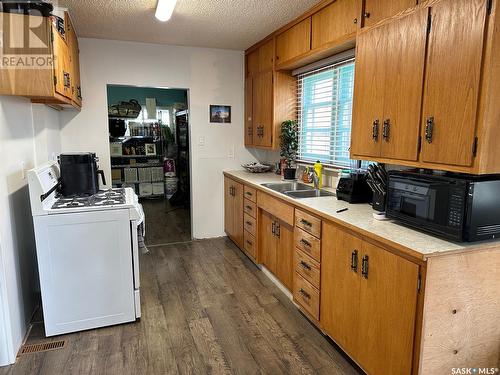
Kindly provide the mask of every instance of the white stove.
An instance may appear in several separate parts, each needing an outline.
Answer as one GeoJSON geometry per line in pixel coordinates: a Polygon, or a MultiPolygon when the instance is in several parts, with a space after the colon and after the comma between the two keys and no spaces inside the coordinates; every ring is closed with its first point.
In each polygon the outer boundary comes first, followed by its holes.
{"type": "Polygon", "coordinates": [[[144,219],[144,215],[135,193],[131,188],[103,190],[92,196],[63,197],[57,195],[58,180],[60,175],[57,163],[49,163],[28,172],[30,197],[35,233],[46,336],[56,335],[134,321],[141,317],[140,300],[139,251],[137,236],[137,229],[144,219]]]}

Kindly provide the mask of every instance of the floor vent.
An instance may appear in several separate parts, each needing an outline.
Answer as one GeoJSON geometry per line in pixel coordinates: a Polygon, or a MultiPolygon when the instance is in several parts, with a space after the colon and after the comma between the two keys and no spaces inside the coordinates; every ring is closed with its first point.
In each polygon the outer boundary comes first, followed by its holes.
{"type": "Polygon", "coordinates": [[[30,344],[25,345],[21,348],[20,355],[30,354],[49,351],[55,350],[62,349],[64,348],[66,344],[66,340],[62,340],[58,341],[48,342],[44,343],[30,344]]]}

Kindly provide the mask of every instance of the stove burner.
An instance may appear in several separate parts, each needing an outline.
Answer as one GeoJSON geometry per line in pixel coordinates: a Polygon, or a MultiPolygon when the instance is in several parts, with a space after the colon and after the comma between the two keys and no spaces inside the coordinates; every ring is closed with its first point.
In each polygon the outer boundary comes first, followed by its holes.
{"type": "Polygon", "coordinates": [[[52,207],[53,209],[70,208],[82,207],[103,206],[108,206],[124,204],[126,202],[124,189],[109,189],[111,190],[101,191],[96,194],[92,196],[84,196],[66,197],[60,198],[54,203],[52,207]]]}

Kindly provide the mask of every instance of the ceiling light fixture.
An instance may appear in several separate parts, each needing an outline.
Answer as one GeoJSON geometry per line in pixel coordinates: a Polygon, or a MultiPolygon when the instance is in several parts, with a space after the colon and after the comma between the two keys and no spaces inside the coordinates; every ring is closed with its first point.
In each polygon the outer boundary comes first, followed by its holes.
{"type": "Polygon", "coordinates": [[[163,22],[164,22],[168,21],[171,17],[176,5],[177,0],[158,0],[157,8],[156,10],[155,17],[159,20],[163,22]]]}

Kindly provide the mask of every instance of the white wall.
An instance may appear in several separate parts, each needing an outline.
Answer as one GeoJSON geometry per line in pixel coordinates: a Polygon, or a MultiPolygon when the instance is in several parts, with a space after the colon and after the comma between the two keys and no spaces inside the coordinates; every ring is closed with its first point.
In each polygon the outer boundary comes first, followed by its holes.
{"type": "Polygon", "coordinates": [[[111,181],[110,170],[110,159],[108,137],[106,84],[133,85],[147,87],[189,88],[191,139],[193,236],[198,239],[223,235],[223,170],[238,169],[243,162],[255,161],[254,156],[243,147],[244,75],[244,52],[238,51],[159,45],[91,39],[80,39],[80,57],[83,98],[83,108],[80,114],[61,113],[61,135],[63,151],[95,151],[100,158],[100,166],[105,170],[107,181],[111,181]],[[218,125],[209,123],[209,104],[223,104],[232,106],[232,124],[218,125]],[[197,144],[201,136],[205,139],[204,147],[197,144]]]}
{"type": "Polygon", "coordinates": [[[8,362],[12,362],[26,332],[29,321],[38,301],[36,294],[38,287],[35,244],[27,183],[25,171],[33,167],[39,162],[47,161],[52,153],[60,153],[60,143],[58,113],[44,105],[32,105],[27,98],[1,96],[0,101],[0,151],[2,156],[0,163],[0,299],[0,318],[3,314],[5,336],[0,338],[0,343],[6,343],[7,353],[0,353],[1,364],[5,364],[6,354],[8,362]]]}

